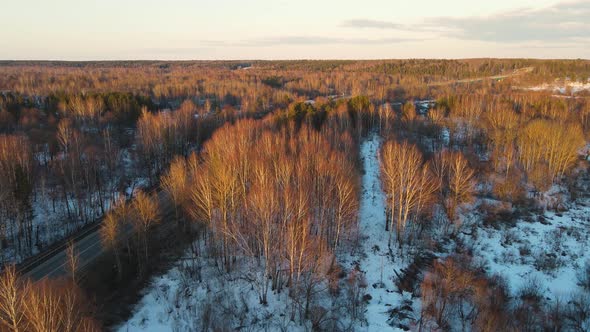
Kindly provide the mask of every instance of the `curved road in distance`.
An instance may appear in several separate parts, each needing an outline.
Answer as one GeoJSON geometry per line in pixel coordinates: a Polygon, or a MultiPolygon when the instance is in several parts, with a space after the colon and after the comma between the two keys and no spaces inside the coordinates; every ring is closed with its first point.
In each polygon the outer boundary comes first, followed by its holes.
{"type": "Polygon", "coordinates": [[[491,80],[496,80],[516,76],[525,74],[533,71],[534,67],[526,67],[517,69],[510,73],[485,77],[474,78],[457,80],[429,83],[428,86],[438,86],[456,84],[467,83],[471,83],[490,79],[491,80]]]}

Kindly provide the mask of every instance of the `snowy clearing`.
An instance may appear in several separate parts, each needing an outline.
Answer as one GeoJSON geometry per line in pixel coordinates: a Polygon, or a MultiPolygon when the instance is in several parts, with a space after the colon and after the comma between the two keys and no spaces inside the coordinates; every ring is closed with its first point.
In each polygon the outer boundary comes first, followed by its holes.
{"type": "Polygon", "coordinates": [[[485,267],[489,275],[497,274],[505,278],[512,294],[516,294],[520,289],[533,283],[538,286],[538,290],[548,299],[554,300],[568,298],[573,294],[583,291],[578,284],[578,276],[579,272],[586,262],[590,261],[590,227],[589,208],[584,206],[576,206],[562,213],[546,212],[542,215],[536,216],[527,220],[519,220],[513,228],[502,225],[497,228],[480,226],[474,234],[464,236],[465,244],[473,248],[473,257],[485,267]]]}
{"type": "Polygon", "coordinates": [[[568,83],[554,84],[549,84],[545,83],[540,85],[525,88],[525,90],[538,91],[550,91],[557,92],[561,94],[564,94],[568,92],[568,88],[571,93],[575,93],[587,90],[590,90],[590,82],[585,83],[581,82],[566,82],[568,83]]]}
{"type": "Polygon", "coordinates": [[[211,262],[201,267],[202,278],[199,282],[193,275],[196,268],[191,261],[180,261],[178,265],[162,276],[154,278],[141,300],[136,306],[132,317],[125,323],[114,329],[119,332],[146,331],[160,332],[175,331],[201,331],[208,319],[219,319],[221,314],[227,327],[249,327],[245,330],[283,330],[296,331],[304,329],[290,321],[287,314],[290,310],[287,299],[288,295],[287,291],[281,293],[269,292],[268,306],[260,305],[258,298],[258,294],[250,282],[241,276],[247,265],[240,269],[236,269],[235,273],[225,274],[216,269],[211,262]]]}
{"type": "Polygon", "coordinates": [[[405,267],[409,264],[397,252],[397,246],[391,247],[395,257],[391,256],[388,249],[389,234],[385,229],[386,218],[385,211],[385,196],[381,186],[378,152],[381,145],[381,139],[377,134],[373,134],[360,146],[364,172],[362,180],[360,211],[360,249],[358,253],[344,260],[350,260],[354,264],[358,264],[366,279],[366,295],[369,299],[366,305],[365,318],[365,324],[358,327],[360,331],[402,331],[392,327],[388,322],[390,315],[389,311],[400,306],[403,301],[411,299],[411,294],[401,294],[397,291],[397,287],[394,283],[395,279],[394,270],[398,271],[405,267]]]}

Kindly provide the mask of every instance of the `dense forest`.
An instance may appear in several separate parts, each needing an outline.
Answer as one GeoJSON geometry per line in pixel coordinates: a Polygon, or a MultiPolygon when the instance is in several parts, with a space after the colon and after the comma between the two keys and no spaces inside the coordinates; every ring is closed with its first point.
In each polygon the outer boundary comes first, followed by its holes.
{"type": "Polygon", "coordinates": [[[588,140],[590,136],[590,61],[512,59],[361,61],[260,61],[0,62],[0,266],[0,331],[49,331],[138,330],[158,323],[180,331],[229,330],[297,330],[342,331],[390,328],[406,330],[494,331],[587,331],[590,327],[590,290],[589,217],[588,140]],[[66,259],[63,276],[38,278],[30,272],[46,254],[63,247],[66,259]],[[95,228],[102,249],[90,259],[75,244],[95,228]],[[140,309],[152,296],[169,318],[152,321],[140,309]],[[158,281],[175,279],[164,287],[158,281]]]}

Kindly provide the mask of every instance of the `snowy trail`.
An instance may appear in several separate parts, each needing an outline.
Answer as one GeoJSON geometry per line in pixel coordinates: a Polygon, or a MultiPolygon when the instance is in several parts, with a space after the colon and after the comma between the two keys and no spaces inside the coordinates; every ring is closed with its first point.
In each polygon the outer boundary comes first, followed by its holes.
{"type": "MultiPolygon", "coordinates": [[[[374,133],[361,144],[361,154],[365,172],[362,177],[360,212],[360,249],[351,255],[345,254],[341,259],[353,268],[358,263],[360,270],[364,272],[367,285],[365,292],[371,296],[365,311],[366,324],[355,323],[354,331],[401,331],[388,324],[389,315],[388,310],[399,307],[403,299],[393,282],[394,269],[398,270],[406,265],[392,260],[388,254],[388,243],[389,235],[385,230],[385,209],[384,194],[381,187],[378,154],[382,139],[374,133]]],[[[147,288],[143,298],[135,307],[132,317],[118,327],[118,332],[143,331],[168,331],[181,330],[199,320],[198,315],[189,319],[187,315],[194,315],[194,311],[186,311],[186,305],[199,309],[199,304],[206,301],[221,290],[225,290],[229,297],[227,301],[239,303],[243,295],[250,309],[247,321],[256,321],[264,323],[265,317],[276,317],[272,325],[268,325],[268,331],[286,327],[289,332],[306,329],[289,321],[282,322],[281,314],[288,310],[287,291],[280,294],[270,293],[270,307],[261,307],[250,283],[238,278],[232,282],[216,277],[215,269],[212,264],[204,273],[204,282],[191,284],[193,291],[190,297],[181,296],[181,309],[173,307],[183,280],[177,267],[173,269],[163,276],[154,279],[151,286],[147,288]]],[[[264,326],[259,324],[250,326],[254,329],[264,326]]]]}
{"type": "Polygon", "coordinates": [[[372,134],[361,146],[361,151],[365,173],[362,178],[362,193],[360,205],[360,230],[362,239],[361,248],[365,255],[361,260],[360,264],[361,270],[365,272],[367,284],[367,292],[372,298],[367,306],[366,317],[368,324],[367,331],[373,331],[396,330],[387,323],[389,315],[386,311],[397,305],[402,299],[401,295],[394,292],[396,288],[392,280],[393,268],[399,268],[393,265],[387,253],[389,235],[385,230],[386,223],[384,193],[381,186],[378,153],[381,143],[380,137],[376,134],[372,134]]]}

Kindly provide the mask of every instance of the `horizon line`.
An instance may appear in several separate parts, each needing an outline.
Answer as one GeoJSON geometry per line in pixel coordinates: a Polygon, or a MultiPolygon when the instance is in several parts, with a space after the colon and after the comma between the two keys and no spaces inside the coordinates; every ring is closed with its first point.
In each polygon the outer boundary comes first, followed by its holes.
{"type": "Polygon", "coordinates": [[[209,59],[165,59],[151,58],[127,59],[87,59],[83,60],[63,59],[0,59],[0,63],[11,62],[67,62],[71,63],[90,62],[152,62],[156,61],[165,62],[213,62],[217,61],[222,62],[249,61],[256,62],[289,61],[380,61],[403,60],[542,60],[573,60],[590,61],[590,58],[570,57],[557,58],[529,57],[469,57],[445,58],[447,57],[434,58],[406,57],[408,58],[281,58],[269,59],[257,58],[209,59]]]}

